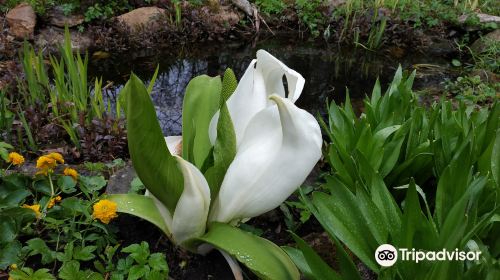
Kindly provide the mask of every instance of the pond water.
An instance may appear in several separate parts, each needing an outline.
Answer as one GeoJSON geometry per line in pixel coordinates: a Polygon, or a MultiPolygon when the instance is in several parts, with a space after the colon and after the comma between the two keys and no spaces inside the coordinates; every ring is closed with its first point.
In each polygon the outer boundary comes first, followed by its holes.
{"type": "MultiPolygon", "coordinates": [[[[203,46],[157,51],[149,50],[123,55],[116,55],[104,60],[90,60],[91,75],[102,76],[105,81],[113,81],[113,86],[105,92],[110,96],[115,96],[123,86],[131,71],[139,75],[144,81],[149,82],[158,63],[160,68],[152,96],[164,135],[181,135],[181,113],[184,91],[188,83],[193,77],[204,74],[213,76],[222,74],[227,67],[232,68],[239,79],[258,49],[265,49],[290,67],[303,75],[306,80],[305,89],[296,104],[312,113],[324,113],[327,99],[341,102],[345,99],[347,86],[354,106],[360,110],[364,96],[370,93],[378,76],[384,89],[391,79],[399,64],[405,69],[410,69],[416,65],[429,65],[445,70],[449,64],[449,59],[430,56],[420,52],[402,52],[397,49],[374,52],[359,48],[343,48],[300,42],[290,39],[275,39],[250,44],[208,43],[203,46]]],[[[433,82],[433,78],[424,75],[416,80],[416,86],[421,87],[433,82]]]]}

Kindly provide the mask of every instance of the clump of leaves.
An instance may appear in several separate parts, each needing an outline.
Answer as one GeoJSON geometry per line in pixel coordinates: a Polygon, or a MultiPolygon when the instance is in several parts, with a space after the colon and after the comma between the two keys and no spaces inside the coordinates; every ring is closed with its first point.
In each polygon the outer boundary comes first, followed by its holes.
{"type": "Polygon", "coordinates": [[[490,103],[494,100],[500,98],[500,82],[483,81],[479,75],[467,75],[458,77],[455,81],[446,80],[445,85],[445,89],[453,95],[460,99],[463,99],[470,102],[475,103],[490,103]]]}
{"type": "Polygon", "coordinates": [[[304,274],[313,278],[322,275],[334,275],[332,279],[340,277],[351,279],[360,279],[356,266],[343,249],[344,245],[378,276],[389,279],[453,279],[463,276],[467,279],[494,279],[500,272],[500,267],[497,261],[500,255],[495,237],[498,233],[498,211],[500,187],[500,104],[495,102],[489,107],[479,109],[460,103],[456,107],[447,101],[441,101],[428,108],[421,107],[416,96],[411,90],[414,74],[404,77],[400,67],[384,96],[377,81],[371,97],[365,100],[365,111],[359,118],[355,115],[348,97],[343,107],[333,103],[329,105],[328,124],[322,123],[331,141],[326,155],[331,171],[320,191],[316,191],[309,195],[302,194],[302,199],[336,244],[340,265],[340,274],[332,269],[308,246],[298,237],[294,236],[299,248],[286,248],[304,274]],[[375,262],[373,254],[379,245],[389,243],[398,248],[413,248],[426,251],[443,250],[481,251],[481,259],[475,262],[444,261],[420,263],[408,262],[397,262],[393,267],[381,269],[375,262]]]}

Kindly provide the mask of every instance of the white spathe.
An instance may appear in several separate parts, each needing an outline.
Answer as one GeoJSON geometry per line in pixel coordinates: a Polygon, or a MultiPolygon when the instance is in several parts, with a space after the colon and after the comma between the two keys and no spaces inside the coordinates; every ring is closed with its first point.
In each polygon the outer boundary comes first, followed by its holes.
{"type": "MultiPolygon", "coordinates": [[[[299,98],[304,86],[305,82],[304,78],[297,72],[289,68],[283,63],[267,52],[260,49],[257,53],[257,59],[253,59],[240,81],[235,91],[226,102],[231,116],[235,131],[238,147],[239,147],[245,131],[251,119],[259,112],[269,106],[274,105],[268,98],[273,94],[277,94],[285,99],[286,95],[282,77],[285,76],[287,81],[288,99],[294,102],[299,98]]],[[[218,111],[211,120],[209,131],[210,140],[214,145],[217,133],[217,124],[219,115],[218,111]]]]}
{"type": "MultiPolygon", "coordinates": [[[[192,164],[180,157],[182,139],[179,135],[165,138],[170,153],[175,155],[184,178],[184,189],[176,206],[173,217],[158,200],[154,200],[168,227],[174,241],[179,244],[192,238],[199,237],[205,233],[207,222],[217,221],[227,223],[239,222],[262,214],[277,207],[301,185],[321,157],[322,136],[318,122],[312,115],[294,105],[304,86],[303,77],[263,50],[258,50],[257,60],[253,60],[241,80],[237,88],[227,102],[228,107],[234,126],[238,145],[236,154],[224,177],[218,196],[210,208],[210,190],[207,182],[202,173],[192,164]],[[283,75],[287,76],[288,96],[286,96],[282,80],[283,75]]],[[[215,143],[218,114],[212,120],[210,130],[211,141],[215,143]]]]}
{"type": "Polygon", "coordinates": [[[218,196],[214,204],[210,219],[211,221],[228,222],[236,221],[257,216],[277,207],[301,185],[321,156],[322,137],[319,125],[313,116],[307,112],[297,107],[289,100],[273,94],[270,98],[278,104],[268,107],[256,114],[249,123],[237,153],[225,176],[218,196]]]}

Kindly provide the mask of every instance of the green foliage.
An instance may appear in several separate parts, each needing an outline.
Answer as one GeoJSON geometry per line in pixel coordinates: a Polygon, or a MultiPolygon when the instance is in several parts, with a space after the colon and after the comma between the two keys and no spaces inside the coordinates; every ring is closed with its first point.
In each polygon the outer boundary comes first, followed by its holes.
{"type": "MultiPolygon", "coordinates": [[[[13,170],[0,170],[0,242],[0,270],[5,270],[10,267],[9,276],[13,279],[25,280],[30,279],[59,279],[67,280],[80,279],[102,280],[110,276],[114,279],[168,279],[168,266],[162,253],[151,253],[146,242],[129,246],[121,250],[121,255],[116,255],[118,248],[115,227],[98,221],[93,217],[93,205],[104,198],[102,194],[107,182],[102,175],[87,176],[79,175],[77,179],[54,172],[49,176],[37,175],[33,177],[19,173],[13,170]],[[27,206],[39,206],[37,211],[27,208],[27,206]],[[35,262],[38,270],[31,269],[35,262]]],[[[117,160],[107,165],[110,169],[124,162],[117,160]]],[[[13,148],[9,145],[2,142],[0,146],[8,151],[13,148]]],[[[155,205],[149,201],[150,207],[155,205]]]]}
{"type": "Polygon", "coordinates": [[[211,77],[203,75],[192,79],[188,84],[183,102],[182,135],[183,139],[182,152],[182,157],[191,162],[201,169],[210,152],[212,145],[209,138],[209,127],[212,116],[216,113],[219,108],[219,102],[222,85],[220,77],[211,77]]]}
{"type": "Polygon", "coordinates": [[[261,279],[299,279],[299,272],[288,256],[277,246],[273,243],[267,240],[226,224],[215,222],[211,224],[210,229],[207,234],[200,238],[199,241],[208,243],[223,250],[244,264],[261,279]]]}
{"type": "MultiPolygon", "coordinates": [[[[314,215],[334,240],[339,240],[367,266],[381,277],[393,279],[454,279],[465,274],[475,279],[491,277],[500,271],[497,260],[500,254],[491,238],[497,233],[499,224],[494,217],[499,215],[500,192],[498,158],[500,151],[500,105],[496,102],[490,107],[478,109],[459,103],[457,107],[446,101],[440,101],[427,109],[420,106],[416,96],[411,90],[414,74],[405,78],[400,67],[386,93],[382,96],[379,82],[375,85],[371,98],[365,99],[365,112],[357,118],[348,99],[342,107],[332,103],[329,107],[329,121],[323,125],[331,141],[326,157],[331,168],[331,172],[321,190],[302,197],[314,215]],[[378,246],[387,242],[398,248],[413,248],[426,251],[442,249],[472,251],[481,249],[483,257],[475,263],[447,262],[398,262],[390,268],[381,269],[375,262],[373,254],[378,246]]],[[[308,250],[302,246],[302,258],[297,250],[293,252],[303,262],[308,250]]]]}
{"type": "Polygon", "coordinates": [[[319,30],[321,26],[325,23],[326,19],[320,11],[319,8],[323,3],[323,0],[311,0],[313,1],[305,0],[296,0],[295,5],[297,12],[301,22],[306,25],[309,30],[314,37],[319,36],[319,30]]]}
{"type": "MultiPolygon", "coordinates": [[[[153,104],[145,86],[139,78],[133,74],[125,86],[121,93],[125,98],[127,107],[125,111],[127,115],[127,131],[130,155],[135,169],[138,175],[154,196],[158,199],[173,213],[178,200],[183,190],[183,177],[177,166],[177,162],[168,149],[162,132],[158,122],[153,104]]],[[[183,146],[187,145],[188,141],[183,142],[183,146]]]]}
{"type": "MultiPolygon", "coordinates": [[[[92,217],[91,205],[99,199],[99,191],[105,184],[99,176],[92,177],[80,176],[77,183],[71,177],[55,174],[47,177],[43,176],[30,177],[16,172],[12,172],[0,178],[0,218],[2,226],[0,228],[0,269],[4,269],[11,264],[20,264],[25,262],[32,256],[40,256],[41,263],[45,265],[53,263],[56,259],[60,261],[75,260],[88,261],[94,257],[93,252],[114,241],[113,230],[95,221],[92,217]],[[25,208],[25,205],[39,206],[37,212],[31,209],[25,208]],[[63,196],[59,200],[55,200],[56,196],[63,196]],[[81,199],[82,192],[85,199],[81,199]],[[22,244],[19,240],[24,240],[22,244]]],[[[19,279],[30,279],[43,272],[35,272],[27,270],[18,270],[19,279]]]]}
{"type": "Polygon", "coordinates": [[[141,218],[153,224],[163,231],[167,235],[171,234],[170,233],[164,220],[161,215],[158,211],[154,201],[149,197],[143,195],[131,194],[113,194],[115,195],[110,195],[106,198],[116,203],[117,203],[118,211],[123,213],[127,213],[141,218]]]}
{"type": "Polygon", "coordinates": [[[500,91],[500,83],[494,83],[487,81],[483,81],[479,75],[468,75],[459,77],[454,81],[449,80],[445,81],[445,89],[454,96],[460,99],[466,100],[473,103],[482,103],[487,102],[499,97],[498,94],[500,91]]]}
{"type": "Polygon", "coordinates": [[[98,1],[92,1],[93,5],[89,6],[84,13],[86,23],[87,22],[98,20],[103,20],[108,19],[115,15],[127,10],[131,8],[127,0],[118,0],[106,1],[100,0],[98,1]]]}
{"type": "Polygon", "coordinates": [[[102,94],[101,79],[96,79],[93,87],[89,85],[87,77],[87,69],[88,59],[86,55],[83,59],[79,53],[73,54],[69,32],[66,28],[64,42],[60,50],[61,59],[50,56],[50,66],[53,79],[49,78],[49,73],[45,65],[45,59],[40,51],[37,55],[32,46],[25,42],[21,56],[25,80],[19,80],[18,87],[21,93],[21,97],[18,101],[21,107],[18,113],[18,117],[22,122],[32,150],[36,150],[36,143],[23,113],[23,108],[35,107],[44,115],[51,113],[56,121],[65,129],[70,139],[76,147],[80,147],[80,136],[76,127],[90,125],[93,119],[103,119],[104,115],[112,115],[111,109],[105,106],[102,94]]]}
{"type": "Polygon", "coordinates": [[[235,90],[237,86],[237,81],[232,69],[227,69],[223,78],[221,91],[219,99],[219,117],[217,125],[217,138],[213,147],[213,159],[209,160],[214,164],[205,171],[205,176],[210,187],[211,198],[215,199],[217,196],[225,174],[236,154],[236,137],[233,125],[229,111],[227,107],[226,102],[235,90]]]}
{"type": "Polygon", "coordinates": [[[260,11],[266,14],[271,15],[276,14],[280,14],[287,8],[287,4],[282,0],[256,0],[255,3],[258,7],[260,11]]]}
{"type": "Polygon", "coordinates": [[[9,275],[13,280],[54,280],[56,279],[53,275],[49,273],[49,269],[44,268],[36,270],[36,271],[30,268],[27,267],[23,267],[25,268],[13,270],[9,275]]]}
{"type": "Polygon", "coordinates": [[[0,6],[0,11],[5,12],[10,9],[21,3],[26,2],[32,6],[37,14],[42,16],[46,15],[49,10],[57,6],[61,8],[62,12],[66,15],[74,13],[80,13],[84,14],[86,22],[108,19],[115,15],[125,11],[131,8],[129,1],[123,0],[114,0],[108,1],[102,0],[84,1],[84,3],[79,0],[8,0],[0,6]]]}

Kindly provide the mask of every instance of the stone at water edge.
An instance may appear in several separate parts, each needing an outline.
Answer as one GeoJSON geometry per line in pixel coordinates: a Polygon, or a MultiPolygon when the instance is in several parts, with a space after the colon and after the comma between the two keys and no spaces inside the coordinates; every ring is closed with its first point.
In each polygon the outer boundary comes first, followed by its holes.
{"type": "Polygon", "coordinates": [[[497,30],[493,31],[478,39],[471,45],[471,49],[476,53],[480,53],[484,51],[488,48],[488,46],[494,42],[499,42],[500,40],[500,29],[495,29],[497,30]]]}
{"type": "MultiPolygon", "coordinates": [[[[482,13],[475,13],[475,15],[479,18],[479,22],[482,23],[495,23],[500,24],[500,17],[498,16],[491,15],[482,13]]],[[[458,18],[459,23],[463,24],[463,22],[464,24],[470,15],[463,15],[458,18]]]]}
{"type": "Polygon", "coordinates": [[[127,27],[132,31],[136,31],[142,27],[147,27],[149,31],[151,27],[155,28],[158,27],[153,24],[158,21],[161,17],[165,15],[165,10],[157,7],[151,6],[153,7],[144,7],[133,10],[129,12],[116,17],[116,19],[127,27]]]}
{"type": "Polygon", "coordinates": [[[18,39],[32,39],[34,35],[34,31],[36,24],[36,15],[34,10],[28,3],[23,3],[18,5],[12,9],[7,13],[6,17],[9,27],[9,33],[18,39]]]}
{"type": "Polygon", "coordinates": [[[63,12],[62,6],[58,6],[56,7],[50,11],[48,15],[50,20],[49,19],[50,24],[54,26],[63,28],[67,25],[69,28],[82,24],[86,18],[82,15],[65,15],[64,10],[63,12]]]}
{"type": "MultiPolygon", "coordinates": [[[[45,49],[47,48],[51,51],[57,51],[60,45],[64,43],[64,30],[57,28],[49,27],[40,30],[35,40],[35,44],[38,48],[45,49]]],[[[86,32],[82,33],[75,30],[70,30],[71,42],[72,50],[75,51],[83,52],[88,49],[93,47],[95,42],[91,36],[86,32]]]]}
{"type": "Polygon", "coordinates": [[[127,163],[124,167],[117,170],[114,174],[109,177],[108,183],[106,187],[106,193],[111,194],[124,194],[129,192],[131,188],[131,183],[137,176],[134,168],[133,167],[131,162],[127,162],[127,163]]]}

